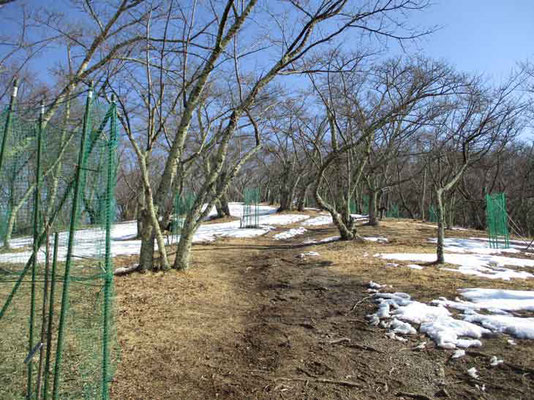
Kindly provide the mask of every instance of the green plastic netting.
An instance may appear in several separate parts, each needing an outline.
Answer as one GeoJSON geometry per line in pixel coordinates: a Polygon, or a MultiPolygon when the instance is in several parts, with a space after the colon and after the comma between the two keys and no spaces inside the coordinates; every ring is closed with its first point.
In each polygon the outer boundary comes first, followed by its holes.
{"type": "Polygon", "coordinates": [[[89,98],[86,103],[75,99],[63,105],[51,121],[39,128],[35,110],[12,110],[11,115],[12,125],[5,130],[6,112],[0,124],[5,150],[0,172],[1,191],[0,196],[2,250],[0,258],[0,399],[109,399],[109,382],[113,374],[113,361],[117,356],[113,322],[113,279],[111,245],[111,226],[115,213],[114,191],[117,169],[116,151],[117,143],[116,105],[101,104],[89,98]],[[40,158],[37,145],[39,134],[42,140],[40,158]]]}
{"type": "Polygon", "coordinates": [[[244,196],[243,211],[240,223],[240,228],[255,228],[259,226],[259,209],[260,193],[258,188],[248,188],[244,190],[244,196]]]}
{"type": "Polygon", "coordinates": [[[486,217],[490,248],[510,248],[510,237],[508,227],[508,216],[506,206],[506,197],[504,193],[498,193],[491,195],[486,195],[486,217]]]}
{"type": "Polygon", "coordinates": [[[395,204],[391,204],[387,211],[386,216],[389,218],[400,218],[400,214],[398,205],[394,203],[395,204]]]}

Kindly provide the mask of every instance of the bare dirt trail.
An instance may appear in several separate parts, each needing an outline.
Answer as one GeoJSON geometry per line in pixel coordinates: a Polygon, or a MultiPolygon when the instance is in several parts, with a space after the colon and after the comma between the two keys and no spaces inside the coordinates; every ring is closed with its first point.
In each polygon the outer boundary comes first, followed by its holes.
{"type": "MultiPolygon", "coordinates": [[[[418,335],[405,344],[385,338],[383,329],[368,326],[364,316],[375,309],[367,294],[368,273],[345,273],[326,257],[298,257],[307,249],[295,245],[303,240],[302,236],[283,245],[267,237],[243,240],[226,240],[206,245],[195,246],[194,259],[195,267],[185,273],[133,275],[117,279],[117,330],[122,353],[113,385],[114,399],[302,399],[527,399],[533,393],[530,387],[532,377],[527,370],[514,371],[504,367],[495,375],[500,384],[483,393],[465,373],[465,361],[451,363],[449,354],[430,345],[426,351],[413,350],[417,343],[428,339],[418,335]]],[[[322,248],[331,252],[338,244],[333,243],[313,248],[320,252],[322,248]]],[[[308,237],[317,237],[325,233],[320,229],[308,232],[308,237]]],[[[484,355],[475,356],[470,361],[484,363],[484,355]]]]}

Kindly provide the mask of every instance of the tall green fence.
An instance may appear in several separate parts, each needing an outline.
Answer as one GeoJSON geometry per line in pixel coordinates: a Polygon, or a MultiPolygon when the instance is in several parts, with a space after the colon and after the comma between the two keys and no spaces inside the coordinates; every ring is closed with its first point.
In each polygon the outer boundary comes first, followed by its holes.
{"type": "Polygon", "coordinates": [[[259,226],[259,204],[260,196],[259,189],[255,188],[249,188],[244,190],[244,196],[243,211],[240,223],[240,228],[255,228],[259,226]]]}
{"type": "Polygon", "coordinates": [[[437,211],[433,205],[432,204],[429,208],[429,222],[433,223],[437,223],[438,221],[437,211]]]}
{"type": "Polygon", "coordinates": [[[195,199],[195,195],[191,193],[187,192],[182,194],[178,192],[174,195],[173,210],[171,217],[170,225],[170,243],[176,243],[183,227],[184,222],[186,217],[192,209],[195,199]]]}
{"type": "Polygon", "coordinates": [[[506,206],[506,197],[504,193],[497,193],[492,195],[488,194],[486,196],[486,218],[489,241],[490,248],[510,248],[510,237],[508,227],[508,216],[506,206]]]}
{"type": "Polygon", "coordinates": [[[400,214],[398,205],[394,203],[390,205],[391,206],[387,209],[386,216],[389,218],[400,218],[400,214]]]}
{"type": "Polygon", "coordinates": [[[102,103],[94,99],[91,90],[62,103],[51,121],[43,121],[44,111],[12,107],[3,113],[0,123],[3,152],[0,156],[0,197],[2,248],[0,254],[0,399],[108,399],[114,364],[117,355],[113,319],[113,274],[111,244],[111,228],[115,213],[114,193],[117,169],[117,131],[116,106],[102,103]]]}
{"type": "Polygon", "coordinates": [[[368,215],[369,213],[369,207],[370,199],[369,195],[364,195],[362,196],[361,213],[364,215],[368,215]]]}

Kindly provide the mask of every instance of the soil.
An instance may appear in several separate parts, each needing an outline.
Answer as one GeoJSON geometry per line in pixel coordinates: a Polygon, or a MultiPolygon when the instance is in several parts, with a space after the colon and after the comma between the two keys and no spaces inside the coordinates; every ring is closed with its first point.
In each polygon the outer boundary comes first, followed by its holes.
{"type": "MultiPolygon", "coordinates": [[[[436,231],[431,226],[400,220],[391,220],[378,227],[361,227],[361,234],[387,236],[389,243],[338,242],[319,245],[301,245],[305,239],[319,239],[337,234],[333,228],[310,228],[306,234],[287,241],[273,241],[272,236],[287,226],[258,239],[225,239],[209,244],[194,246],[194,266],[186,272],[134,274],[116,278],[117,330],[121,352],[112,387],[112,399],[174,399],[444,399],[534,399],[534,349],[531,341],[516,340],[517,346],[509,345],[505,336],[483,339],[483,347],[457,360],[450,359],[452,352],[435,348],[432,341],[422,335],[413,336],[405,343],[389,339],[382,328],[370,326],[365,317],[376,310],[366,290],[370,280],[392,285],[393,289],[410,293],[416,300],[427,301],[443,295],[453,299],[459,287],[494,287],[534,289],[534,284],[529,281],[506,282],[478,279],[429,267],[419,271],[402,268],[385,268],[386,261],[372,256],[381,251],[432,251],[432,246],[425,242],[436,231]],[[489,358],[494,355],[505,360],[504,364],[490,368],[489,358]],[[472,367],[477,367],[480,377],[476,381],[465,372],[472,367]],[[305,251],[318,251],[319,257],[299,257],[305,251]],[[414,349],[422,340],[428,342],[425,350],[414,349]]],[[[451,236],[473,236],[481,232],[452,231],[451,236]]],[[[121,258],[121,265],[136,261],[131,258],[121,258]]]]}

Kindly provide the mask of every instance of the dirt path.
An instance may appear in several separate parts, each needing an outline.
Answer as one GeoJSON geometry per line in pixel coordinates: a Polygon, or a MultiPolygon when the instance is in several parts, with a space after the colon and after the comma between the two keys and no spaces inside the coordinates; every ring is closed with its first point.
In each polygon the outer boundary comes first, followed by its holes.
{"type": "Polygon", "coordinates": [[[284,246],[268,238],[245,240],[231,240],[195,247],[195,268],[185,273],[134,275],[117,279],[118,333],[122,353],[113,388],[114,399],[312,399],[484,399],[529,399],[532,378],[528,371],[503,370],[497,374],[491,395],[477,388],[478,383],[465,374],[466,365],[450,362],[447,352],[434,349],[419,351],[413,349],[417,343],[428,340],[420,335],[403,344],[386,338],[382,329],[368,326],[364,316],[374,309],[366,293],[368,277],[341,273],[331,262],[320,257],[298,257],[305,249],[293,246],[302,239],[284,246]]]}

